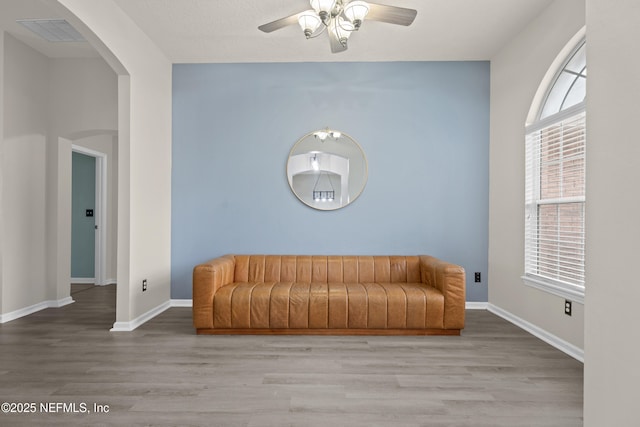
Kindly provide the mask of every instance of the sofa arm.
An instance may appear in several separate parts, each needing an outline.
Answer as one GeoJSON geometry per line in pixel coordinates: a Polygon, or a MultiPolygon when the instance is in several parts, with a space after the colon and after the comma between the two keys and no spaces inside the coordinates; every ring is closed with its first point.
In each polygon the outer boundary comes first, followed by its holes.
{"type": "Polygon", "coordinates": [[[234,282],[235,258],[233,255],[226,255],[196,266],[193,271],[193,324],[196,329],[205,328],[213,328],[213,297],[216,291],[221,287],[234,282]]]}
{"type": "Polygon", "coordinates": [[[444,297],[444,329],[463,329],[465,321],[465,306],[466,302],[465,291],[466,284],[465,277],[465,270],[460,266],[446,262],[431,256],[420,256],[420,266],[422,283],[432,286],[441,291],[444,297]]]}

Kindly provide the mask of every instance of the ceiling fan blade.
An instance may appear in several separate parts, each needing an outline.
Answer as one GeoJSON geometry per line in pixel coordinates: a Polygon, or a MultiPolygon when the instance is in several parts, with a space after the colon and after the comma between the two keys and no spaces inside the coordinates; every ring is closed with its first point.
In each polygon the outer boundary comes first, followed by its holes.
{"type": "Polygon", "coordinates": [[[269,33],[285,27],[290,25],[297,24],[299,16],[302,12],[293,15],[276,20],[262,25],[257,28],[265,33],[269,33]]]}
{"type": "Polygon", "coordinates": [[[373,20],[392,24],[408,26],[408,25],[412,24],[417,14],[417,10],[393,6],[371,3],[367,2],[369,5],[369,11],[366,16],[366,20],[373,20]]]}
{"type": "Polygon", "coordinates": [[[335,26],[335,20],[332,20],[327,29],[328,36],[330,41],[331,53],[338,53],[347,50],[347,46],[342,44],[339,39],[337,33],[335,26]]]}

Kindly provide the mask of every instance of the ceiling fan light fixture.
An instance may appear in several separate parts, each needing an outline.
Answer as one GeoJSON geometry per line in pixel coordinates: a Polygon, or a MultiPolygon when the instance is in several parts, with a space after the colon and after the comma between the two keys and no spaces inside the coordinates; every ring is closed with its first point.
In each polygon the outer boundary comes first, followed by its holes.
{"type": "Polygon", "coordinates": [[[326,25],[331,17],[331,14],[336,4],[336,0],[310,0],[310,4],[312,8],[316,11],[322,21],[326,25]]]}
{"type": "Polygon", "coordinates": [[[349,21],[353,24],[355,30],[359,29],[364,19],[369,11],[369,4],[363,1],[356,0],[348,3],[344,8],[344,14],[349,21]]]}
{"type": "Polygon", "coordinates": [[[308,10],[301,13],[298,18],[298,22],[304,34],[307,39],[311,37],[314,32],[318,29],[322,22],[318,15],[312,10],[308,10]]]}
{"type": "Polygon", "coordinates": [[[340,43],[344,46],[346,46],[348,38],[355,29],[354,25],[350,21],[346,20],[339,16],[332,21],[334,29],[332,29],[335,33],[340,43]]]}
{"type": "Polygon", "coordinates": [[[332,53],[344,52],[348,48],[347,43],[351,32],[359,30],[365,18],[371,21],[383,22],[397,25],[408,26],[412,24],[417,14],[417,10],[407,8],[367,2],[360,0],[308,0],[312,9],[302,11],[259,26],[259,30],[269,34],[284,27],[298,23],[307,39],[316,38],[326,31],[329,41],[329,45],[332,53]]]}

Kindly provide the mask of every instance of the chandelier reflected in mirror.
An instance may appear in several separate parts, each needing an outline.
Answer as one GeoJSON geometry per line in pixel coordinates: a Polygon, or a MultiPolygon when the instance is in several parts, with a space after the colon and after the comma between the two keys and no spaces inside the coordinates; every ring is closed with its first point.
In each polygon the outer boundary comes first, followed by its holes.
{"type": "MultiPolygon", "coordinates": [[[[310,158],[312,169],[319,173],[312,191],[312,199],[316,202],[333,202],[335,198],[335,190],[332,183],[330,174],[325,170],[322,169],[318,155],[322,152],[312,152],[313,156],[310,158]]],[[[314,137],[322,142],[326,141],[329,138],[335,140],[341,139],[342,133],[339,131],[331,129],[327,127],[326,128],[313,132],[314,137]]]]}

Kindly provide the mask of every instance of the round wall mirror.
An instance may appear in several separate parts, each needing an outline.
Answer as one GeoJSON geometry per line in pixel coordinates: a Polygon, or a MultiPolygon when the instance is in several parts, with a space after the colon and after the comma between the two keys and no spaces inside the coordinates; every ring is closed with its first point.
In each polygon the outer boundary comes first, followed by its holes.
{"type": "Polygon", "coordinates": [[[363,191],[368,177],[368,168],[365,155],[359,144],[351,137],[343,132],[326,128],[310,132],[298,140],[290,151],[287,164],[287,176],[290,187],[299,200],[313,208],[321,210],[335,210],[346,206],[353,202],[363,191]]]}

